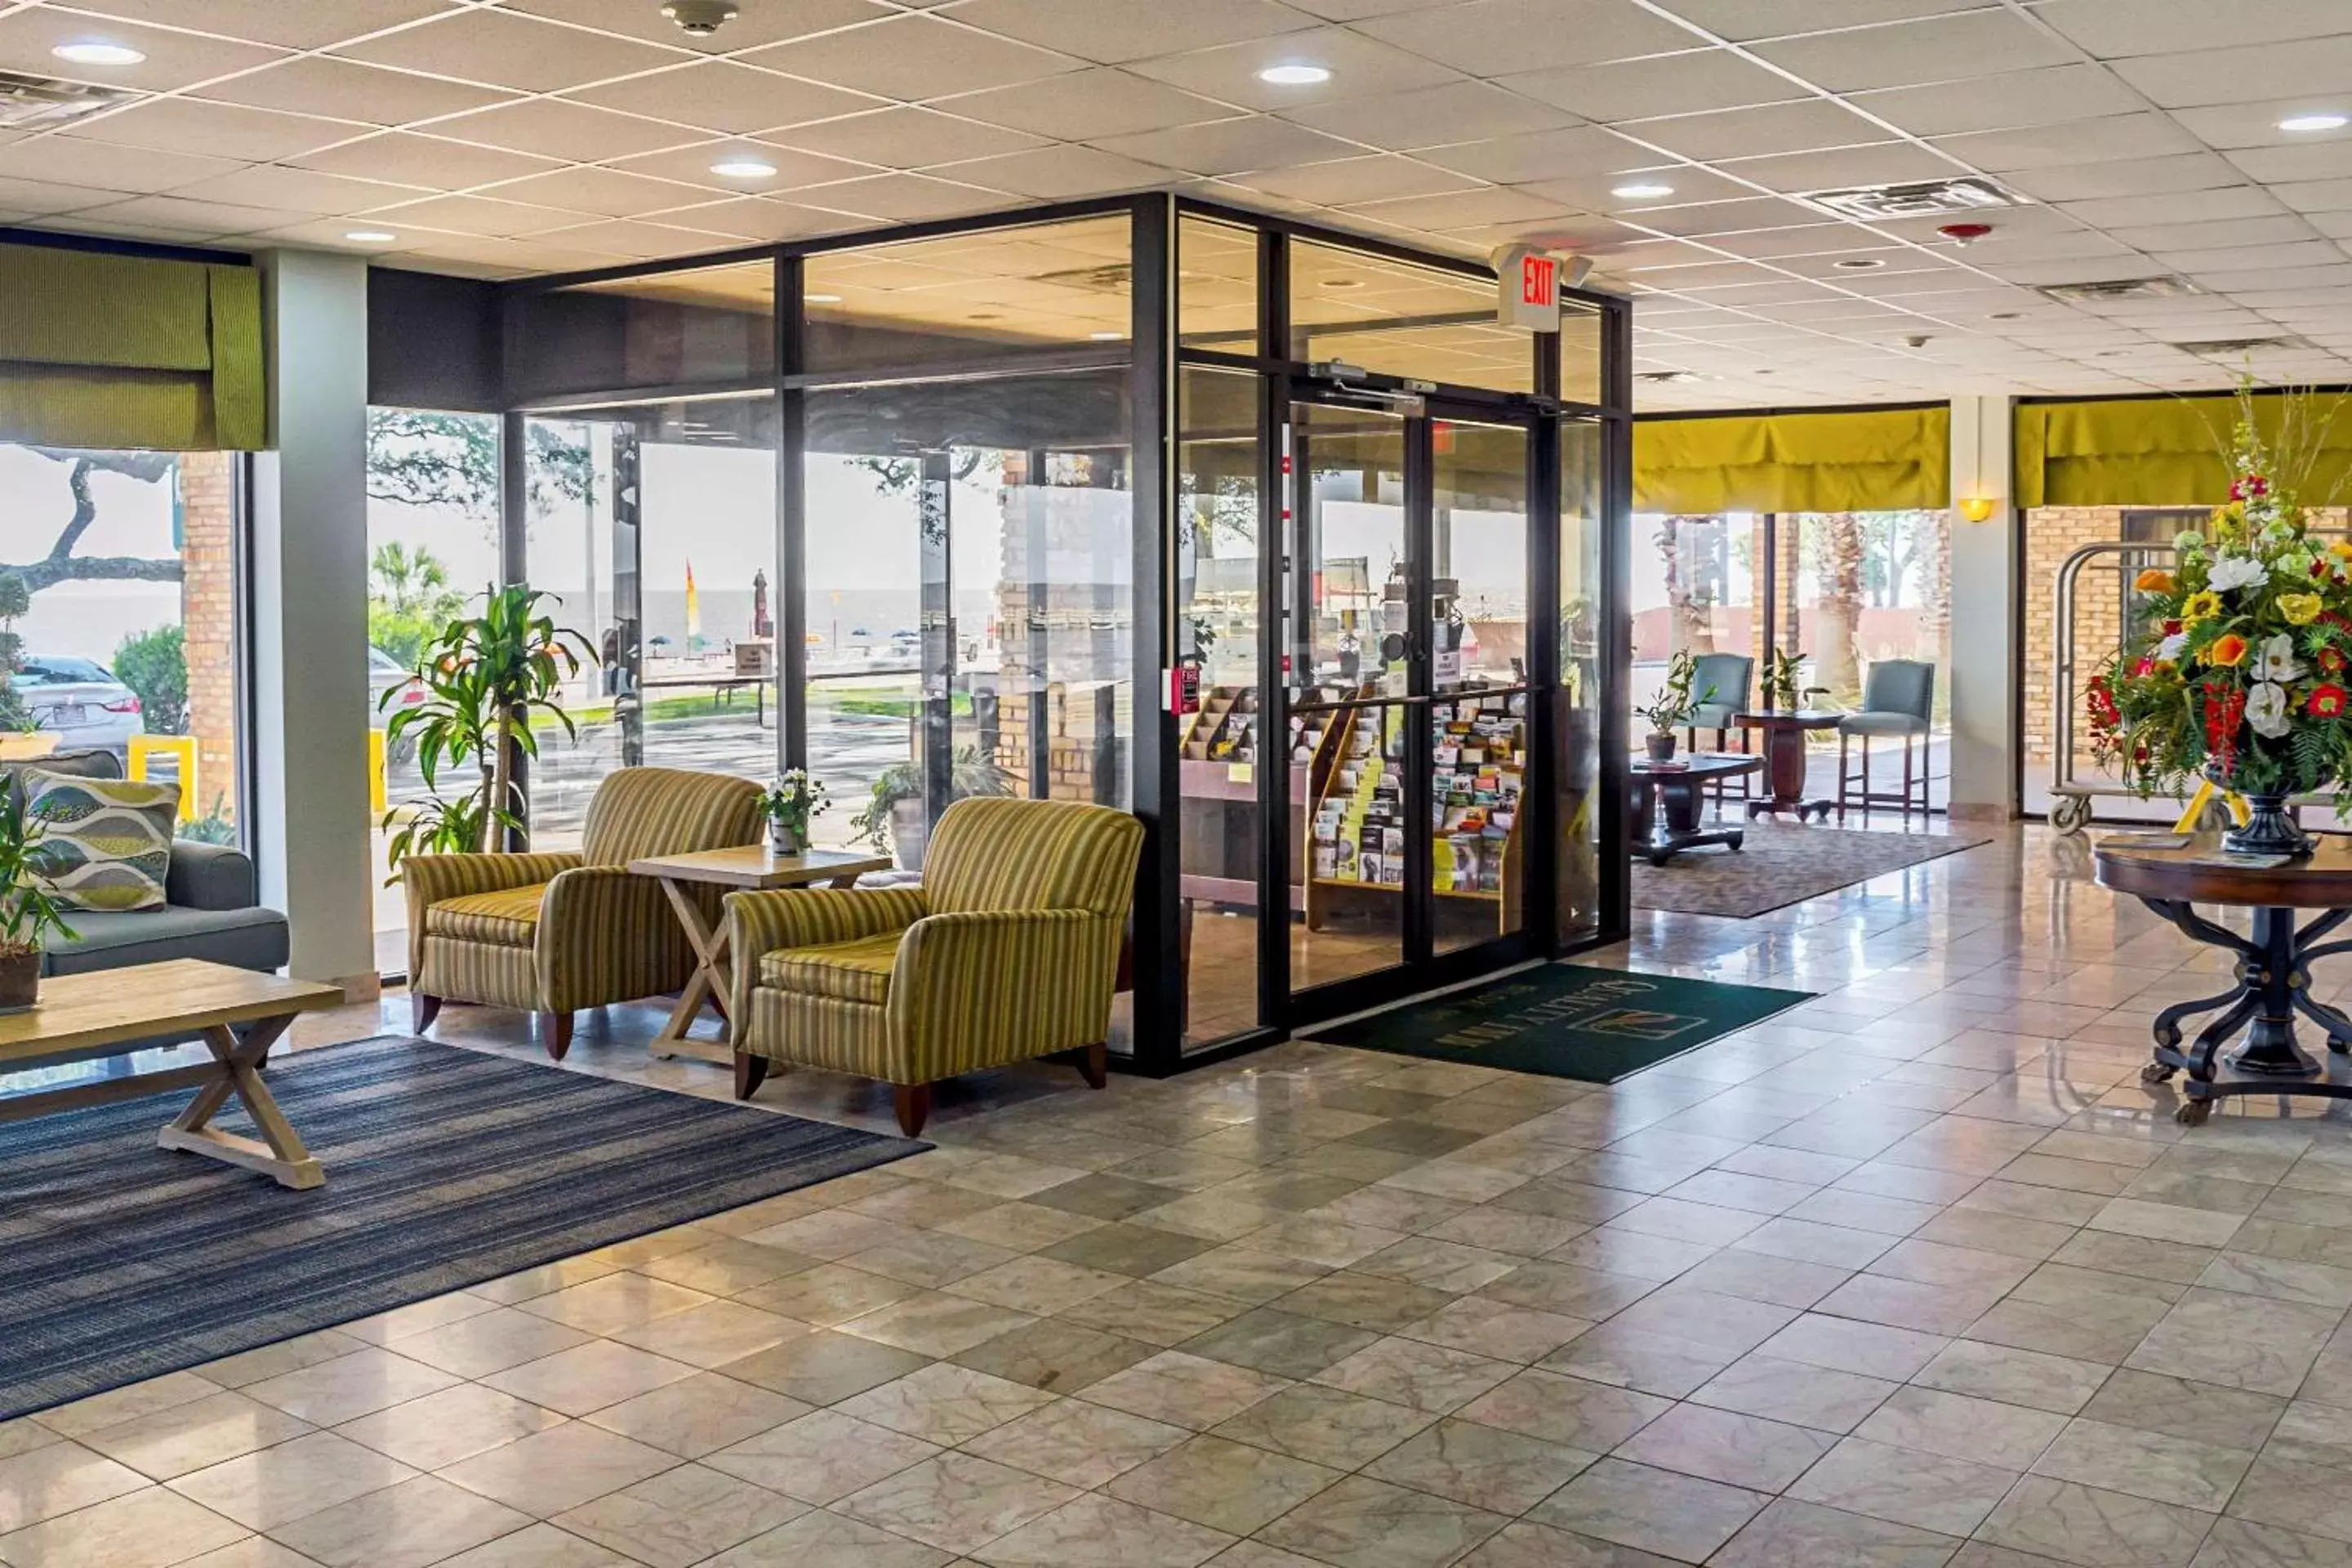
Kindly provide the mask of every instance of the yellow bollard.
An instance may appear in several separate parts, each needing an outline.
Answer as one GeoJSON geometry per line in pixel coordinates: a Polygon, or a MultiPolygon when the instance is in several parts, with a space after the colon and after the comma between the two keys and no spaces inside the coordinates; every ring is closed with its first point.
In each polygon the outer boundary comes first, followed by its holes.
{"type": "Polygon", "coordinates": [[[387,809],[386,755],[385,732],[381,729],[371,729],[368,732],[369,784],[371,811],[379,819],[387,809]]]}
{"type": "Polygon", "coordinates": [[[181,822],[194,821],[201,815],[198,738],[186,735],[142,734],[129,738],[126,772],[131,780],[143,781],[149,776],[149,757],[161,752],[175,757],[179,789],[178,817],[181,822]]]}
{"type": "MultiPolygon", "coordinates": [[[[2173,828],[2176,833],[2193,833],[2199,829],[2203,813],[2218,787],[2210,780],[2204,780],[2189,803],[2173,828]]],[[[2223,792],[2224,801],[2235,822],[2242,827],[2249,819],[2250,812],[2245,799],[2234,792],[2223,792]]]]}

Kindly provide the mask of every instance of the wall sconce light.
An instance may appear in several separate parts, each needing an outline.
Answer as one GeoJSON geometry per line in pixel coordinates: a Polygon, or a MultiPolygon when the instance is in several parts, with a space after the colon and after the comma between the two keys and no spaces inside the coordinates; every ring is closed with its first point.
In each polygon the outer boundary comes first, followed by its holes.
{"type": "Polygon", "coordinates": [[[1978,494],[1963,497],[1958,502],[1958,508],[1964,519],[1970,523],[1981,523],[1990,520],[2000,504],[2000,498],[1978,494]]]}

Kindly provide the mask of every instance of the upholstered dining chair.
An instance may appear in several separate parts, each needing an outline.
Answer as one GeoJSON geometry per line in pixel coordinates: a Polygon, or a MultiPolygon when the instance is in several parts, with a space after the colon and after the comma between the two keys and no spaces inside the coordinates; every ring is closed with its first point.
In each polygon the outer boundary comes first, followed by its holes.
{"type": "Polygon", "coordinates": [[[730,1013],[739,1098],[750,1099],[773,1063],[795,1063],[887,1080],[894,1086],[898,1121],[908,1137],[919,1133],[929,1111],[932,1084],[961,1074],[1074,1049],[1090,1085],[1104,1086],[1109,1016],[1143,830],[1129,813],[1079,803],[974,797],[956,801],[941,816],[929,845],[920,887],[730,893],[726,900],[734,962],[730,1013]]]}
{"type": "MultiPolygon", "coordinates": [[[[1748,751],[1748,731],[1732,728],[1733,716],[1749,708],[1755,660],[1747,655],[1712,653],[1700,656],[1695,660],[1692,690],[1697,701],[1685,730],[1685,750],[1696,752],[1698,731],[1710,728],[1715,731],[1714,751],[1728,751],[1730,739],[1736,734],[1739,752],[1748,751]]],[[[1743,799],[1751,794],[1751,774],[1741,774],[1732,781],[1743,799]]],[[[1723,780],[1713,785],[1717,798],[1720,800],[1727,784],[1723,780]]]]}
{"type": "MultiPolygon", "coordinates": [[[[549,1055],[560,1061],[570,1048],[574,1011],[676,991],[689,981],[696,961],[689,942],[658,883],[626,871],[632,859],[756,844],[761,837],[760,784],[722,774],[636,766],[607,774],[590,803],[581,850],[573,853],[488,853],[411,856],[399,867],[408,909],[409,974],[415,1030],[423,1035],[446,1000],[534,1012],[549,1055]]],[[[711,889],[705,914],[716,921],[719,890],[711,889]]]]}
{"type": "Polygon", "coordinates": [[[1915,806],[1925,814],[1928,808],[1929,769],[1925,742],[1930,731],[1936,666],[1928,661],[1889,659],[1872,664],[1865,678],[1861,710],[1839,721],[1839,812],[1842,816],[1851,802],[1857,801],[1865,812],[1874,805],[1898,805],[1905,818],[1915,806]],[[1872,790],[1870,768],[1870,741],[1900,738],[1903,749],[1903,778],[1900,793],[1872,790]],[[1849,743],[1861,741],[1861,766],[1858,773],[1849,773],[1849,743]],[[1915,770],[1914,742],[1920,742],[1920,754],[1915,770]]]}

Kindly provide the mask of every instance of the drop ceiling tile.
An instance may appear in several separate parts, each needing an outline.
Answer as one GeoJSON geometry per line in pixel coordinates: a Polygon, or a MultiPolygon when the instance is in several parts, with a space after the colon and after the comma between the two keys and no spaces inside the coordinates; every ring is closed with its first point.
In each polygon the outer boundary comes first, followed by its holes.
{"type": "Polygon", "coordinates": [[[1458,82],[1452,85],[1285,110],[1283,119],[1386,151],[1408,151],[1564,128],[1580,122],[1574,117],[1485,82],[1458,82]]]}
{"type": "Polygon", "coordinates": [[[336,48],[336,55],[370,63],[528,91],[551,92],[604,79],[661,68],[689,56],[688,51],[616,38],[506,11],[474,9],[336,48]]]}
{"type": "MultiPolygon", "coordinates": [[[[1085,146],[1057,145],[951,165],[944,172],[983,186],[1039,199],[1060,200],[1146,189],[1169,183],[1173,177],[1169,170],[1085,146]]],[[[1235,192],[1245,200],[1249,193],[1235,192]]]]}
{"type": "Polygon", "coordinates": [[[1875,145],[1790,153],[1720,162],[1717,166],[1721,173],[1780,192],[1793,193],[1941,178],[1958,173],[1950,163],[1925,149],[1902,142],[1875,145]]]}
{"type": "Polygon", "coordinates": [[[100,222],[170,231],[188,235],[222,236],[248,233],[310,218],[317,215],[299,211],[190,201],[168,195],[145,195],[86,210],[79,215],[100,222]]]}
{"type": "Polygon", "coordinates": [[[200,148],[211,156],[253,161],[269,161],[289,157],[369,132],[374,128],[304,115],[282,114],[184,98],[158,98],[141,102],[122,110],[79,122],[69,132],[74,139],[168,151],[200,148]]]}
{"type": "Polygon", "coordinates": [[[436,122],[435,134],[488,146],[562,159],[599,161],[650,153],[701,139],[699,131],[558,99],[538,97],[436,122]]]}
{"type": "Polygon", "coordinates": [[[1392,198],[1435,195],[1479,187],[1477,181],[1401,155],[1384,154],[1340,160],[1245,176],[1238,182],[1250,188],[1320,205],[1341,205],[1392,198]]]}
{"type": "Polygon", "coordinates": [[[740,6],[740,15],[712,36],[698,38],[686,34],[646,0],[499,0],[515,11],[595,28],[644,41],[706,53],[731,53],[892,15],[891,9],[876,0],[791,0],[791,4],[756,3],[740,6]]]}
{"type": "Polygon", "coordinates": [[[2352,177],[2352,136],[2298,145],[2240,150],[2223,155],[2239,169],[2259,181],[2282,184],[2352,177]]]}
{"type": "Polygon", "coordinates": [[[173,194],[190,200],[300,211],[338,216],[414,199],[424,194],[415,187],[352,178],[282,166],[257,165],[179,187],[173,194]]]}
{"type": "Polygon", "coordinates": [[[45,216],[113,204],[122,194],[37,181],[0,178],[0,209],[28,216],[45,216]]]}
{"type": "MultiPolygon", "coordinates": [[[[2007,281],[2032,288],[2067,283],[2116,281],[2164,275],[2172,269],[2152,259],[2129,254],[2114,257],[2092,257],[2006,263],[1979,264],[2007,281]]],[[[2079,305],[2078,309],[2096,309],[2100,314],[2112,313],[2112,305],[2079,305]]]]}
{"type": "Polygon", "coordinates": [[[551,160],[407,132],[391,132],[292,159],[297,167],[444,190],[459,189],[541,173],[556,166],[551,160]]]}
{"type": "Polygon", "coordinates": [[[388,229],[408,225],[457,233],[501,237],[573,226],[591,220],[591,215],[482,196],[444,195],[385,207],[370,215],[372,224],[379,218],[388,229]]]}
{"type": "Polygon", "coordinates": [[[969,119],[1057,140],[1087,141],[1232,117],[1233,107],[1115,68],[1097,68],[939,100],[938,108],[969,119]]]}
{"type": "Polygon", "coordinates": [[[2134,248],[2156,252],[2189,249],[2233,244],[2243,245],[2273,244],[2311,240],[2315,231],[2305,219],[2296,215],[2282,215],[2269,217],[2198,222],[2183,222],[2114,227],[2106,231],[2117,241],[2134,248]]]}
{"type": "MultiPolygon", "coordinates": [[[[2125,196],[2067,202],[2063,211],[2086,224],[2105,227],[2179,222],[2195,222],[2269,217],[2289,209],[2274,194],[2257,185],[2243,184],[2202,191],[2182,192],[2148,196],[2125,196]]],[[[2352,183],[2347,183],[2347,205],[2352,205],[2352,183]]]]}
{"type": "Polygon", "coordinates": [[[709,60],[580,90],[569,96],[585,103],[730,135],[763,132],[879,107],[883,100],[869,95],[841,90],[833,86],[799,80],[728,60],[709,60]]]}
{"type": "Polygon", "coordinates": [[[2263,0],[2258,5],[2182,5],[2177,0],[2047,0],[2037,13],[2042,20],[2102,58],[2222,48],[2247,44],[2295,40],[2352,31],[2352,17],[2338,0],[2263,0]]]}
{"type": "Polygon", "coordinates": [[[1936,136],[2043,125],[2136,111],[2144,100],[2096,65],[2079,63],[1853,94],[1853,105],[1916,135],[1936,136]]]}
{"type": "Polygon", "coordinates": [[[2126,158],[2196,153],[2202,144],[2164,114],[2146,112],[2011,130],[1971,133],[1937,138],[1933,144],[1970,166],[1995,174],[2126,158]]]}
{"type": "Polygon", "coordinates": [[[817,207],[893,222],[907,222],[961,216],[1009,205],[1013,201],[1006,194],[919,174],[893,173],[798,191],[794,200],[817,207]]]}
{"type": "MultiPolygon", "coordinates": [[[[464,243],[466,237],[417,229],[402,233],[403,247],[391,248],[380,243],[353,242],[346,237],[355,227],[348,218],[322,218],[254,232],[248,238],[254,245],[290,245],[367,256],[373,265],[384,265],[393,256],[409,257],[409,246],[436,246],[443,243],[464,243]]],[[[450,275],[462,275],[457,267],[443,264],[436,268],[450,275]]]]}
{"type": "Polygon", "coordinates": [[[89,0],[82,9],[109,16],[297,49],[314,49],[454,9],[460,0],[89,0]]]}
{"type": "Polygon", "coordinates": [[[1101,140],[1096,145],[1113,153],[1200,174],[1221,175],[1320,162],[1350,155],[1361,150],[1347,142],[1280,120],[1254,115],[1246,118],[1101,140]]]}
{"type": "Polygon", "coordinates": [[[2352,238],[2352,212],[2336,211],[2313,215],[2308,219],[2314,228],[2323,235],[2340,239],[2352,238]]]}
{"type": "Polygon", "coordinates": [[[1511,182],[1537,194],[1593,211],[1610,213],[1635,224],[1649,225],[1661,212],[1716,205],[1752,195],[1749,188],[1697,165],[1675,165],[1632,174],[1595,169],[1589,173],[1566,173],[1538,180],[1511,182]],[[1670,187],[1669,194],[1660,196],[1619,197],[1611,193],[1633,182],[1670,187]]]}
{"type": "Polygon", "coordinates": [[[488,187],[488,193],[499,197],[615,217],[635,216],[691,203],[703,194],[698,189],[604,168],[579,166],[534,175],[488,187]]]}
{"type": "Polygon", "coordinates": [[[712,227],[761,241],[784,241],[846,232],[867,226],[869,220],[768,197],[745,197],[671,210],[659,216],[659,221],[698,228],[712,227]]]}
{"type": "Polygon", "coordinates": [[[1139,74],[1199,93],[1264,111],[1284,110],[1318,103],[1425,89],[1464,80],[1459,74],[1421,57],[1344,29],[1325,27],[1133,62],[1131,68],[1139,74]],[[1331,80],[1318,84],[1283,87],[1260,80],[1259,71],[1286,64],[1313,64],[1332,71],[1331,80]]]}
{"type": "MultiPolygon", "coordinates": [[[[820,155],[752,139],[738,138],[612,162],[608,166],[622,172],[640,174],[737,196],[761,195],[867,175],[877,171],[868,163],[820,155]],[[724,176],[712,172],[712,165],[725,158],[748,157],[775,167],[776,174],[758,179],[724,176]]],[[[710,201],[709,195],[680,199],[710,201]]]]}
{"type": "Polygon", "coordinates": [[[2352,83],[2346,89],[2331,102],[2315,104],[2308,99],[2284,99],[2180,110],[2173,116],[2180,125],[2218,151],[2267,147],[2290,147],[2315,144],[2311,134],[2279,130],[2279,121],[2319,108],[2339,107],[2352,113],[2352,83]]]}
{"type": "Polygon", "coordinates": [[[2026,195],[2049,203],[2217,188],[2243,184],[2243,174],[2217,153],[2200,153],[2098,163],[2018,173],[2003,182],[2026,195]]]}
{"type": "Polygon", "coordinates": [[[627,260],[643,260],[691,255],[721,248],[745,237],[717,235],[635,220],[619,219],[558,229],[530,237],[532,240],[568,249],[586,250],[614,256],[627,260]]]}
{"type": "Polygon", "coordinates": [[[1564,170],[1621,171],[1653,164],[1654,157],[1631,146],[1599,127],[1584,126],[1423,151],[1419,155],[1431,163],[1476,178],[1507,184],[1539,181],[1564,170]]]}
{"type": "Polygon", "coordinates": [[[2305,242],[2275,245],[2229,246],[2156,252],[2157,259],[2171,268],[2196,276],[2289,267],[2326,265],[2345,260],[2345,252],[2330,240],[2315,239],[2305,242]]]}
{"type": "Polygon", "coordinates": [[[1435,229],[1493,223],[1538,222],[1566,216],[1566,210],[1515,190],[1497,188],[1369,204],[1348,209],[1352,215],[1409,227],[1435,229]]]}
{"type": "Polygon", "coordinates": [[[775,132],[771,140],[812,153],[887,168],[909,169],[1031,150],[1043,144],[1041,139],[1027,133],[970,121],[927,109],[898,107],[775,132]]]}
{"type": "Polygon", "coordinates": [[[1297,32],[1314,26],[1315,16],[1274,0],[1190,0],[1179,6],[1158,0],[966,0],[950,13],[960,20],[998,35],[1106,64],[1124,63],[1186,49],[1198,49],[1297,32]]]}
{"type": "Polygon", "coordinates": [[[2352,81],[2352,32],[2335,37],[2164,54],[2116,61],[2112,68],[2162,108],[2188,108],[2314,95],[2337,98],[2352,81]]]}
{"type": "Polygon", "coordinates": [[[1737,256],[1763,260],[1795,256],[1840,254],[1853,248],[1881,245],[1883,237],[1857,226],[1824,220],[1819,215],[1786,203],[1780,205],[1798,216],[1797,225],[1730,233],[1709,232],[1703,236],[1702,243],[1737,256]]]}
{"type": "Polygon", "coordinates": [[[1457,3],[1457,0],[1287,0],[1294,7],[1328,21],[1350,23],[1421,9],[1432,9],[1457,3]]]}
{"type": "Polygon", "coordinates": [[[201,99],[390,126],[462,112],[511,100],[506,91],[429,78],[326,57],[302,57],[244,76],[194,89],[192,96],[201,99]]]}
{"type": "Polygon", "coordinates": [[[176,90],[231,72],[250,69],[288,57],[278,48],[114,22],[96,22],[85,16],[47,8],[0,14],[0,68],[35,75],[156,91],[176,90]],[[59,45],[94,38],[128,45],[147,55],[144,62],[122,67],[76,66],[53,58],[50,51],[59,45]]]}
{"type": "Polygon", "coordinates": [[[116,145],[50,135],[0,146],[0,177],[79,186],[125,194],[155,194],[232,172],[242,166],[236,161],[116,145]]]}
{"type": "Polygon", "coordinates": [[[1795,101],[1621,124],[1613,128],[1622,134],[1684,158],[1708,161],[1880,142],[1889,140],[1889,132],[1829,100],[1809,98],[1795,101]]]}
{"type": "Polygon", "coordinates": [[[1625,268],[1628,279],[1643,287],[1697,298],[1694,290],[1772,280],[1774,274],[1743,261],[1717,259],[1668,265],[1636,264],[1625,268]]]}
{"type": "Polygon", "coordinates": [[[1598,121],[1641,120],[1781,101],[1806,96],[1803,89],[1725,49],[1709,48],[1644,58],[1517,73],[1497,78],[1497,85],[1598,121]]]}
{"type": "Polygon", "coordinates": [[[1756,44],[1761,57],[1821,87],[1839,92],[1899,87],[2070,63],[2077,58],[2073,48],[2038,30],[2029,20],[2002,9],[1991,8],[1756,44]]]}
{"type": "Polygon", "coordinates": [[[1068,56],[997,37],[928,15],[908,15],[876,24],[751,51],[743,57],[748,63],[835,86],[901,100],[915,100],[975,91],[1079,69],[1079,63],[1068,56]]]}
{"type": "Polygon", "coordinates": [[[1487,77],[1689,49],[1695,41],[1690,32],[1662,17],[1615,0],[1470,0],[1465,4],[1421,9],[1360,22],[1360,30],[1468,74],[1487,77]]]}
{"type": "Polygon", "coordinates": [[[2352,210],[2352,177],[2308,182],[2290,182],[2271,186],[2271,191],[2284,205],[2294,210],[2307,213],[2352,210]]]}

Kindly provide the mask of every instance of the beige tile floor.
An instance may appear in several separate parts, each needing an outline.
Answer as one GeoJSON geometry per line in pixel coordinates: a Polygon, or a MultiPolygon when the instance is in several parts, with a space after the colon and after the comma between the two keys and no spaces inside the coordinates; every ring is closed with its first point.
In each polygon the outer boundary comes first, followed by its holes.
{"type": "MultiPolygon", "coordinates": [[[[1660,1562],[1800,1568],[2345,1568],[2352,1563],[2352,1136],[2343,1120],[2250,1100],[2189,1131],[2136,1079],[2152,1005],[2213,989],[2213,959],[2086,881],[2076,846],[2033,830],[1754,922],[1648,915],[1622,963],[1819,990],[1820,1001],[1610,1089],[1297,1044],[1176,1080],[1086,1092],[1061,1068],[992,1075],[941,1107],[935,1153],[0,1426],[0,1561],[17,1568],[512,1568],[1016,1565],[1260,1568],[1650,1568],[1660,1562]]],[[[583,1030],[573,1066],[721,1095],[718,1069],[643,1058],[654,1015],[625,1011],[583,1030]]],[[[880,1124],[887,1106],[850,1080],[790,1073],[762,1094],[774,1107],[880,1124]]],[[[445,1038],[529,1052],[513,1019],[452,1007],[445,1038]]],[[[363,1009],[307,1026],[310,1041],[377,1026],[363,1009]]]]}

